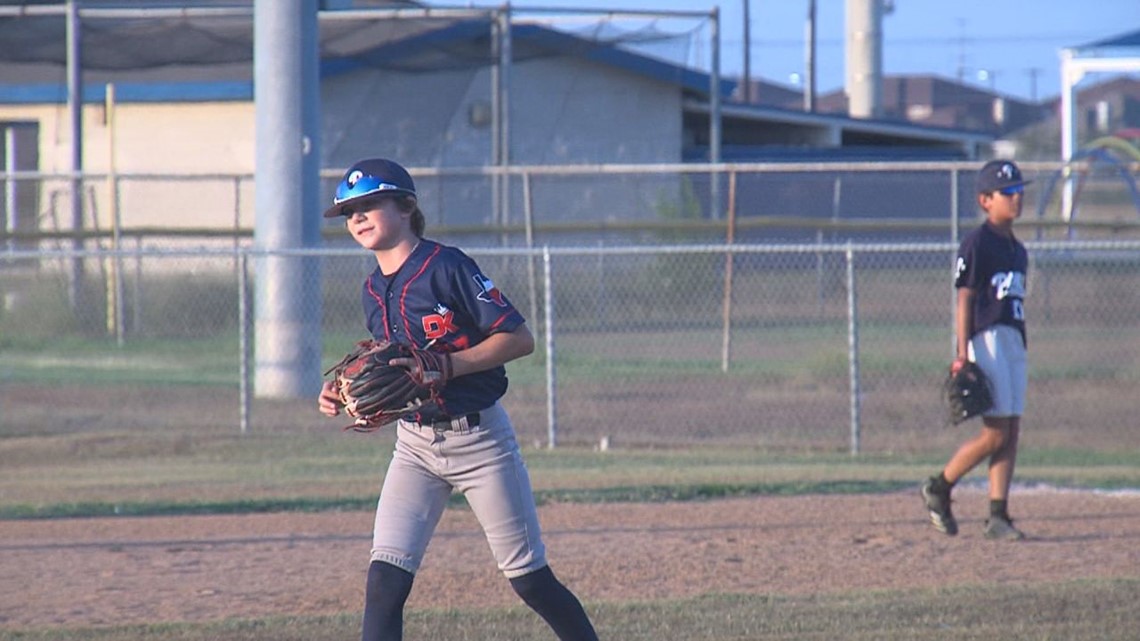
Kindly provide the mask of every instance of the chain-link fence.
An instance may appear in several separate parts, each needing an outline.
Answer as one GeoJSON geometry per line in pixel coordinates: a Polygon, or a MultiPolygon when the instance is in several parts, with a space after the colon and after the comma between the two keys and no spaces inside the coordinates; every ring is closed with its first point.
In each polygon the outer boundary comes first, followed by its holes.
{"type": "MultiPolygon", "coordinates": [[[[974,192],[977,162],[855,162],[851,163],[765,163],[622,165],[571,165],[492,167],[411,167],[429,232],[461,246],[530,247],[549,246],[721,243],[732,232],[736,243],[955,240],[960,228],[974,224],[979,214],[974,192]]],[[[254,177],[249,174],[85,174],[81,176],[27,171],[6,171],[0,175],[0,238],[5,249],[107,248],[184,246],[187,242],[224,248],[255,233],[254,177]]],[[[1140,164],[1123,169],[1106,163],[1086,163],[1071,168],[1059,163],[1025,163],[1022,170],[1033,181],[1024,192],[1020,234],[1030,240],[1136,239],[1140,228],[1140,164]]],[[[321,202],[328,202],[342,171],[321,172],[321,202]]],[[[325,237],[337,236],[339,220],[326,220],[325,237]]]]}
{"type": "MultiPolygon", "coordinates": [[[[679,446],[718,445],[876,453],[917,451],[960,438],[961,432],[945,428],[938,390],[952,354],[952,243],[894,244],[813,243],[796,245],[677,245],[468,250],[524,314],[538,339],[536,354],[507,366],[512,386],[505,400],[524,444],[679,446]]],[[[244,246],[229,250],[199,249],[72,253],[65,251],[9,252],[0,256],[0,291],[0,430],[6,435],[41,435],[62,431],[183,430],[248,434],[337,428],[315,411],[315,395],[286,400],[261,398],[256,393],[266,355],[258,353],[258,267],[268,257],[244,246]],[[69,264],[83,262],[81,287],[68,288],[69,264]]],[[[1135,424],[1135,393],[1140,377],[1140,247],[1138,241],[1030,242],[1028,314],[1031,378],[1025,425],[1038,445],[1109,450],[1140,446],[1135,424]]],[[[375,262],[357,249],[330,249],[273,256],[276,261],[307,261],[309,276],[321,278],[322,301],[313,301],[291,321],[316,328],[321,365],[333,362],[365,333],[360,308],[360,284],[375,262]]]]}

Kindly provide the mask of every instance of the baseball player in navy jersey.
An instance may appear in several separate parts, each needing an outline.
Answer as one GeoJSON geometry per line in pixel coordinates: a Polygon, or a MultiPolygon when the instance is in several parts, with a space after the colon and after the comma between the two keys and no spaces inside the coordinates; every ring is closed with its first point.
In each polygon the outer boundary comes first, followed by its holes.
{"type": "MultiPolygon", "coordinates": [[[[469,256],[459,250],[424,238],[425,219],[417,203],[415,185],[405,169],[389,159],[365,159],[350,167],[337,187],[333,206],[324,212],[324,218],[343,216],[354,240],[375,255],[378,266],[364,282],[362,295],[366,327],[374,338],[450,353],[453,372],[437,400],[396,422],[396,445],[377,504],[361,637],[365,641],[402,639],[403,609],[427,547],[453,489],[462,492],[483,529],[499,568],[525,603],[538,613],[562,641],[594,641],[598,636],[578,599],[558,580],[548,566],[528,474],[510,420],[499,401],[509,385],[503,364],[532,353],[535,341],[520,313],[469,256]]],[[[320,412],[335,417],[344,409],[328,381],[317,399],[320,412]]],[[[414,367],[412,359],[398,364],[414,367]]]]}
{"type": "Polygon", "coordinates": [[[1013,223],[1022,210],[1024,188],[1028,182],[1013,161],[997,160],[984,164],[977,177],[977,199],[986,216],[985,222],[962,239],[956,261],[955,286],[958,292],[955,319],[957,353],[950,370],[956,373],[968,359],[978,365],[989,378],[994,404],[982,417],[981,432],[960,446],[940,474],[925,481],[921,492],[934,528],[948,535],[955,535],[959,530],[951,510],[951,491],[955,483],[988,457],[990,515],[983,528],[986,539],[1021,540],[1025,535],[1014,526],[1008,512],[1008,497],[1016,458],[1027,383],[1026,328],[1024,304],[1028,258],[1025,246],[1013,235],[1013,223]]]}

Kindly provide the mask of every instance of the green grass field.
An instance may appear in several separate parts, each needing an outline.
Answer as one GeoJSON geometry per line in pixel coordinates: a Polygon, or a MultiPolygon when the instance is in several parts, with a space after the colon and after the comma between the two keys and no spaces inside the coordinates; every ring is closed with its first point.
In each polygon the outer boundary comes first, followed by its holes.
{"type": "MultiPolygon", "coordinates": [[[[238,513],[246,511],[366,509],[375,501],[374,493],[391,450],[392,434],[356,435],[284,434],[248,436],[124,432],[5,438],[0,441],[0,518],[43,518],[123,514],[238,513]]],[[[580,502],[686,500],[730,496],[876,492],[895,490],[912,484],[941,462],[941,451],[925,456],[863,456],[856,459],[842,454],[779,453],[733,448],[597,451],[562,447],[556,450],[532,449],[525,452],[538,498],[580,502]]],[[[1140,451],[1110,453],[1073,450],[1029,450],[1019,461],[1018,480],[1081,488],[1140,488],[1140,451]]]]}

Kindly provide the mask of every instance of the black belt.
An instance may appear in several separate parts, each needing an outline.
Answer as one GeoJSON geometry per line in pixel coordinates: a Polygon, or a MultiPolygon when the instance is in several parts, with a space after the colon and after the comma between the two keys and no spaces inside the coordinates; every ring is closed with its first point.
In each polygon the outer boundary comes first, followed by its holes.
{"type": "Polygon", "coordinates": [[[441,417],[434,420],[430,423],[412,423],[421,427],[430,427],[434,432],[463,431],[479,427],[480,423],[480,412],[474,412],[462,416],[453,418],[447,417],[441,417]]]}

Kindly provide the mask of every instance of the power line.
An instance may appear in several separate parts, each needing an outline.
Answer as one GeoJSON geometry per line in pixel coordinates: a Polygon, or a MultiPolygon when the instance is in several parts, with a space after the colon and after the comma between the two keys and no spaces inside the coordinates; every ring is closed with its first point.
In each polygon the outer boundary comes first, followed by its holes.
{"type": "MultiPolygon", "coordinates": [[[[1051,35],[1043,34],[1031,36],[992,37],[966,36],[931,37],[914,36],[908,37],[885,37],[885,44],[891,45],[946,46],[972,45],[999,46],[1020,46],[1032,43],[1052,44],[1059,41],[1076,43],[1096,38],[1096,35],[1055,34],[1051,35]]],[[[803,46],[803,39],[778,39],[752,38],[752,46],[799,48],[803,46]]],[[[816,38],[816,45],[841,46],[845,43],[843,38],[816,38]]],[[[742,45],[742,39],[723,38],[722,43],[732,45],[742,45]]]]}

